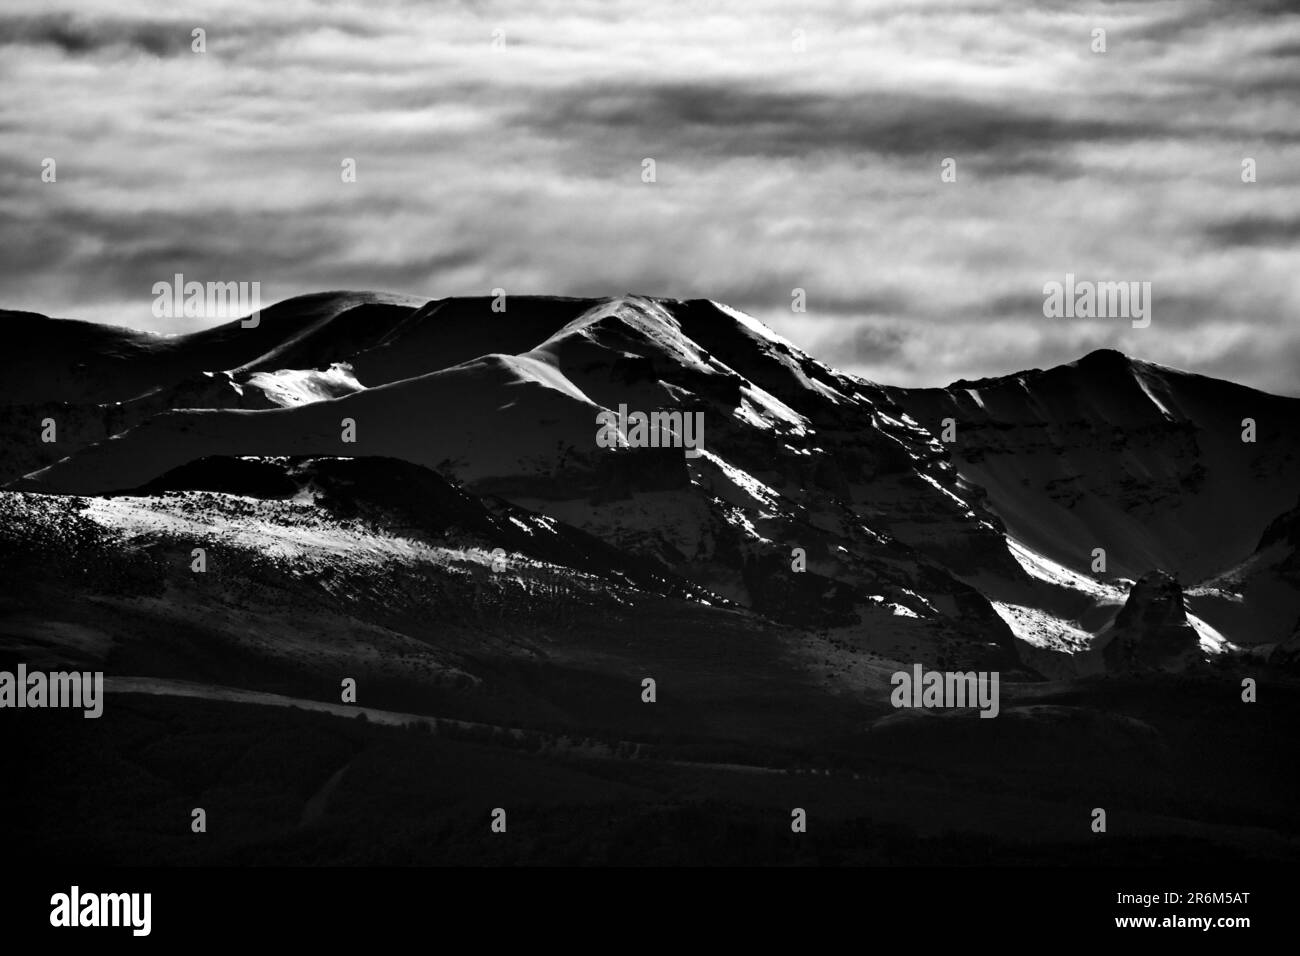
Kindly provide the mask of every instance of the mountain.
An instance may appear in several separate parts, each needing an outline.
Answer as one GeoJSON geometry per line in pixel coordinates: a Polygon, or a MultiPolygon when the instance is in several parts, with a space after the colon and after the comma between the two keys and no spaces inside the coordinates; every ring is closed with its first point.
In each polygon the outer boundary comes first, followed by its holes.
{"type": "MultiPolygon", "coordinates": [[[[275,366],[276,354],[307,355],[309,343],[324,339],[341,344],[359,327],[363,329],[415,311],[413,301],[380,293],[327,293],[300,297],[262,310],[257,326],[247,328],[238,320],[186,335],[166,336],[68,319],[55,320],[36,314],[0,310],[0,323],[10,336],[7,352],[10,363],[0,389],[0,482],[54,463],[74,449],[121,434],[161,412],[179,408],[274,408],[278,388],[260,388],[263,377],[243,376],[243,384],[236,383],[233,371],[263,360],[275,366]],[[46,419],[58,421],[57,442],[36,440],[46,419]]],[[[330,378],[312,372],[312,379],[330,378]]]]}
{"type": "MultiPolygon", "coordinates": [[[[602,300],[525,296],[418,301],[372,293],[322,293],[272,305],[252,329],[237,321],[189,335],[158,337],[15,312],[2,317],[32,364],[6,385],[4,445],[14,468],[50,462],[9,478],[11,491],[80,496],[122,494],[205,458],[340,457],[403,461],[572,527],[719,598],[784,624],[814,628],[862,653],[986,663],[1049,674],[1088,672],[1133,580],[1154,567],[1200,583],[1240,565],[1300,484],[1300,402],[1100,351],[1063,367],[935,389],[898,389],[836,372],[746,315],[719,303],[628,295],[602,300]],[[699,458],[675,448],[600,448],[597,415],[618,408],[700,415],[705,437],[699,458]],[[33,442],[42,419],[56,422],[58,442],[33,442]],[[1254,442],[1241,440],[1247,418],[1255,420],[1254,442]]],[[[1270,621],[1294,610],[1296,593],[1289,581],[1254,585],[1260,598],[1223,610],[1222,588],[1188,588],[1191,621],[1208,654],[1274,637],[1256,630],[1255,604],[1270,621]]]]}
{"type": "MultiPolygon", "coordinates": [[[[830,368],[745,314],[710,300],[522,296],[431,300],[344,291],[300,297],[264,309],[259,318],[169,338],[26,313],[0,313],[16,356],[0,380],[0,666],[104,670],[115,720],[71,735],[26,713],[20,759],[59,783],[11,812],[36,834],[96,859],[203,862],[424,859],[479,859],[484,848],[459,844],[487,807],[508,804],[528,828],[550,824],[541,804],[564,803],[576,829],[531,842],[538,859],[588,859],[592,820],[618,846],[658,807],[710,829],[718,806],[758,827],[788,827],[790,806],[811,806],[834,846],[889,847],[897,860],[962,859],[973,845],[1023,860],[1033,839],[1094,859],[1077,794],[1095,792],[1144,835],[1130,850],[1200,846],[1300,859],[1292,786],[1270,756],[1292,707],[1300,614],[1297,402],[1103,351],[1054,369],[929,389],[897,389],[830,368]],[[894,678],[915,668],[998,674],[999,720],[981,720],[971,709],[899,711],[890,703],[894,678]],[[201,846],[179,844],[164,821],[198,801],[229,822],[201,846]],[[1267,709],[1237,703],[1242,676],[1267,679],[1267,709]],[[632,425],[610,439],[609,422],[658,414],[657,442],[632,425]],[[92,785],[112,794],[89,816],[72,811],[92,785]],[[931,838],[937,819],[957,836],[931,838]]],[[[734,837],[729,860],[764,840],[734,837]]]]}
{"type": "MultiPolygon", "coordinates": [[[[779,620],[854,631],[877,643],[939,642],[945,654],[1015,663],[1013,637],[985,599],[945,568],[991,563],[1010,575],[1019,573],[994,524],[970,509],[937,444],[874,388],[814,361],[752,320],[716,304],[626,297],[605,301],[513,297],[501,313],[487,299],[447,301],[408,311],[369,312],[366,335],[349,324],[360,313],[349,295],[327,309],[318,296],[301,309],[289,302],[264,313],[255,349],[262,356],[235,369],[206,369],[220,386],[201,406],[158,409],[107,440],[59,439],[68,456],[9,485],[13,490],[90,496],[127,491],[196,459],[217,456],[381,456],[440,470],[473,493],[497,495],[591,533],[730,600],[779,620]],[[705,416],[705,452],[692,460],[677,448],[602,449],[595,442],[598,412],[623,405],[641,410],[674,409],[705,416]],[[298,311],[308,332],[286,329],[284,347],[265,342],[263,328],[285,327],[298,311]],[[300,352],[309,339],[313,369],[273,368],[300,352]],[[340,394],[300,385],[327,376],[354,384],[340,394]],[[792,578],[795,548],[807,555],[804,577],[792,578]],[[482,354],[490,340],[520,350],[482,354]],[[258,391],[268,407],[246,407],[258,391]],[[292,389],[296,401],[274,401],[292,389]]],[[[183,339],[159,345],[178,355],[202,348],[183,339]]]]}

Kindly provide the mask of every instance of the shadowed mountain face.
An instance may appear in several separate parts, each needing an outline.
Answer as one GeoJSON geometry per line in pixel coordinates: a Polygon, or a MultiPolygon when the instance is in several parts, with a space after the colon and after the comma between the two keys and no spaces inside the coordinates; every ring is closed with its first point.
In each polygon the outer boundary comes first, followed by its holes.
{"type": "Polygon", "coordinates": [[[957,382],[945,389],[888,390],[918,421],[937,433],[945,418],[955,421],[954,465],[988,492],[990,505],[1019,539],[1049,557],[1080,569],[1091,566],[1093,548],[1106,549],[1108,573],[1133,577],[1155,566],[1179,572],[1186,581],[1201,580],[1248,557],[1271,519],[1293,506],[1300,481],[1300,400],[1273,396],[1232,384],[1135,360],[1113,351],[1098,351],[1070,365],[974,382],[957,382]]]}
{"type": "MultiPolygon", "coordinates": [[[[1044,841],[1077,839],[1054,803],[1101,785],[1111,806],[1161,795],[1161,811],[1202,785],[1206,752],[1229,771],[1172,827],[1237,851],[1296,856],[1293,793],[1259,751],[1271,737],[1227,710],[1241,675],[1289,679],[1300,620],[1297,402],[1104,352],[1058,368],[940,389],[895,389],[832,370],[747,316],[718,303],[641,297],[408,300],[370,293],[320,293],[265,308],[259,319],[169,339],[25,313],[0,314],[16,350],[0,386],[0,665],[105,670],[113,704],[133,715],[83,756],[91,772],[133,797],[142,833],[175,789],[262,821],[271,805],[290,807],[246,846],[213,842],[208,861],[354,857],[369,820],[388,820],[434,782],[394,777],[396,766],[450,765],[457,780],[493,774],[492,797],[450,785],[446,806],[477,815],[481,800],[536,801],[538,773],[554,774],[555,795],[604,820],[593,799],[641,807],[688,793],[787,807],[803,804],[779,771],[807,766],[824,775],[830,817],[868,813],[882,825],[1008,834],[985,809],[1018,799],[1013,816],[1044,841]],[[892,677],[914,667],[1001,674],[999,720],[894,710],[892,677]],[[169,757],[177,721],[215,747],[252,748],[203,780],[169,757]],[[330,819],[330,803],[347,815],[336,850],[304,850],[285,835],[330,819]],[[355,680],[373,727],[332,736],[355,703],[338,704],[340,680],[355,680]],[[1261,836],[1223,825],[1246,788],[1261,836]],[[288,706],[304,735],[279,749],[288,706]],[[637,429],[635,413],[660,414],[663,431],[637,429]],[[434,736],[397,740],[393,725],[420,727],[434,736]],[[954,787],[987,802],[955,805],[954,787]]],[[[175,862],[175,846],[159,835],[148,858],[175,862]]],[[[76,846],[115,828],[88,820],[76,846]]],[[[31,832],[65,833],[64,811],[31,832]]],[[[33,727],[33,761],[51,744],[33,727]]],[[[59,799],[23,811],[42,820],[59,799]]]]}

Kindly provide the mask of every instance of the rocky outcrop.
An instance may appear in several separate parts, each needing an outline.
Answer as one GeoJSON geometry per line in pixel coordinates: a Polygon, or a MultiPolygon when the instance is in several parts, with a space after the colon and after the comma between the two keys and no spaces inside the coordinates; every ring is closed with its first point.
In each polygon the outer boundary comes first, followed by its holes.
{"type": "Polygon", "coordinates": [[[1177,669],[1196,660],[1199,653],[1199,636],[1188,620],[1182,589],[1176,578],[1162,570],[1152,570],[1135,582],[1123,608],[1116,617],[1103,650],[1103,655],[1108,671],[1128,671],[1152,669],[1177,669]]]}

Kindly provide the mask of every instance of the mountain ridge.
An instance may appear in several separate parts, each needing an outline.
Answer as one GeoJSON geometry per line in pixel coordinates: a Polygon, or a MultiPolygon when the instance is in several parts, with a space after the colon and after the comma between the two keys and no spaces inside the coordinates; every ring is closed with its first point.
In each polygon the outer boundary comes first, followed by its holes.
{"type": "MultiPolygon", "coordinates": [[[[474,494],[495,495],[574,527],[731,601],[782,620],[816,622],[870,653],[918,653],[1058,671],[1081,667],[1124,600],[1129,583],[1153,571],[1186,572],[1191,584],[1223,572],[1251,554],[1300,484],[1300,434],[1289,422],[1300,402],[1099,349],[1064,365],[924,390],[882,385],[827,366],[751,317],[714,300],[631,295],[596,298],[541,296],[420,298],[328,291],[289,299],[263,309],[256,328],[231,322],[186,335],[144,340],[134,333],[83,332],[71,342],[72,361],[43,353],[32,376],[0,389],[0,440],[21,472],[4,475],[9,492],[90,496],[128,492],[198,459],[281,456],[398,459],[444,474],[474,494]],[[594,442],[597,412],[619,407],[701,414],[706,425],[703,455],[692,462],[677,449],[599,449],[594,442]],[[1260,403],[1260,449],[1236,449],[1228,423],[1252,402],[1260,403]],[[42,419],[60,424],[57,451],[34,445],[31,430],[42,419]],[[825,609],[790,583],[798,579],[839,594],[825,609]],[[810,578],[791,576],[802,551],[810,578]],[[1230,489],[1250,485],[1249,501],[1230,498],[1230,489]]],[[[1207,654],[1273,639],[1251,615],[1218,613],[1218,601],[1192,587],[1187,598],[1190,622],[1207,654]],[[1203,612],[1232,624],[1228,636],[1197,616],[1203,612]]],[[[1271,623],[1287,611],[1292,584],[1269,585],[1271,623]]],[[[25,341],[49,343],[49,328],[31,313],[7,312],[0,320],[41,325],[25,341]]]]}

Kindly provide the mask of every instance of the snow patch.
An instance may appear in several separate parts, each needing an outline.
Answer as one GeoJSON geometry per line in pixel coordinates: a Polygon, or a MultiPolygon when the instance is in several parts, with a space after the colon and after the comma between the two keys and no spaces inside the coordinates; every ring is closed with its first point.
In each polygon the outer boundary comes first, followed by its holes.
{"type": "Polygon", "coordinates": [[[755,502],[768,508],[775,508],[780,497],[776,491],[745,471],[727,462],[715,454],[705,449],[701,456],[716,465],[734,485],[747,493],[755,502]]]}
{"type": "Polygon", "coordinates": [[[1077,653],[1088,649],[1094,638],[1093,634],[1071,623],[1035,607],[991,601],[991,605],[1016,637],[1035,647],[1068,653],[1077,653]]]}
{"type": "Polygon", "coordinates": [[[1204,652],[1214,655],[1219,655],[1238,649],[1223,634],[1201,619],[1187,612],[1186,618],[1198,635],[1200,648],[1204,652]]]}
{"type": "Polygon", "coordinates": [[[269,372],[259,371],[250,376],[248,384],[262,390],[268,400],[282,407],[291,407],[329,400],[362,391],[366,388],[354,376],[351,365],[347,363],[334,363],[327,370],[305,369],[285,369],[269,372]]]}
{"type": "Polygon", "coordinates": [[[748,424],[765,429],[771,429],[775,427],[773,419],[783,422],[797,435],[806,435],[809,423],[807,418],[771,394],[754,385],[747,385],[742,388],[741,404],[736,410],[736,416],[748,424]]]}
{"type": "Polygon", "coordinates": [[[931,485],[937,490],[953,500],[967,515],[971,519],[975,518],[974,514],[969,512],[969,504],[963,500],[949,490],[941,485],[938,481],[928,474],[923,472],[918,472],[919,476],[931,485]]]}
{"type": "Polygon", "coordinates": [[[1111,600],[1123,600],[1127,595],[1115,586],[1103,583],[1074,571],[1033,550],[1012,537],[1007,535],[1006,542],[1011,554],[1029,575],[1043,581],[1111,600]]]}
{"type": "Polygon", "coordinates": [[[883,595],[870,595],[869,598],[873,604],[887,608],[893,616],[914,618],[919,620],[921,618],[915,612],[903,605],[885,599],[883,595]]]}
{"type": "Polygon", "coordinates": [[[1167,421],[1174,421],[1175,417],[1170,411],[1155,395],[1142,375],[1135,370],[1134,378],[1142,391],[1167,421]]]}

